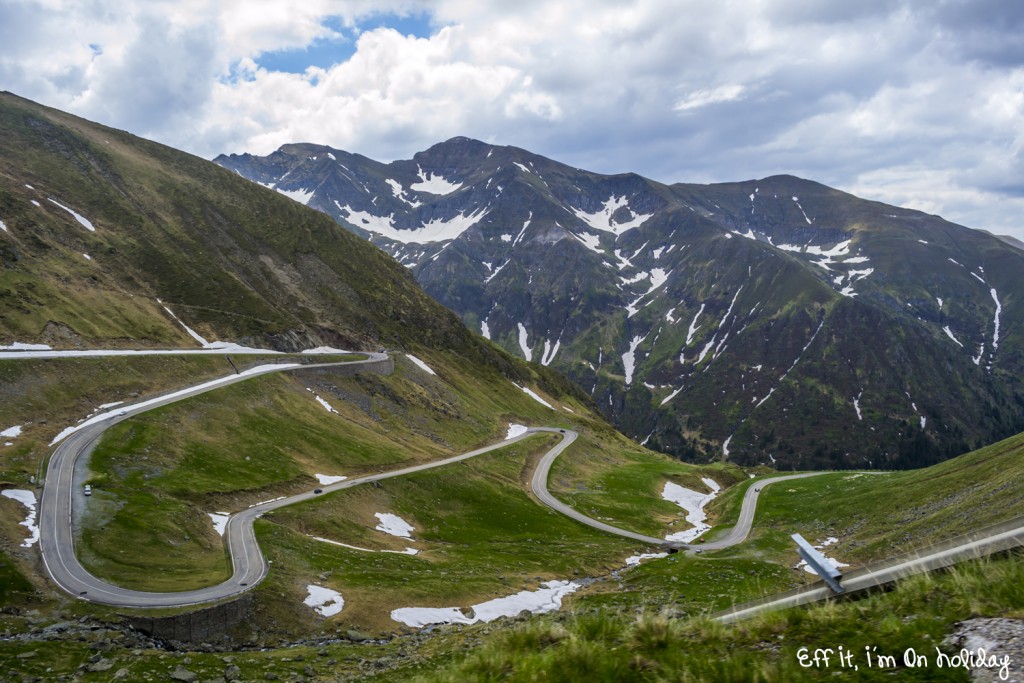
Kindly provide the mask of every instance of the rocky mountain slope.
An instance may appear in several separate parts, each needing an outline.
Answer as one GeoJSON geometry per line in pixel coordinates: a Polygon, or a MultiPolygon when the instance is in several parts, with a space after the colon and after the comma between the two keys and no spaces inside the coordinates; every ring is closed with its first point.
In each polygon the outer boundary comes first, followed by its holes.
{"type": "MultiPolygon", "coordinates": [[[[195,347],[195,336],[290,351],[326,344],[343,348],[424,347],[448,350],[516,379],[534,373],[466,330],[457,317],[423,293],[407,269],[323,215],[259,187],[203,159],[30,102],[9,93],[0,93],[0,310],[0,346],[40,342],[58,348],[195,347]]],[[[538,377],[551,388],[572,386],[557,374],[545,371],[538,377]]]]}
{"type": "Polygon", "coordinates": [[[366,237],[412,271],[427,293],[459,314],[465,323],[510,352],[566,372],[620,428],[644,444],[690,459],[726,458],[745,464],[763,462],[781,467],[916,466],[933,462],[1024,429],[1024,315],[1024,253],[997,238],[920,212],[883,205],[788,175],[717,185],[662,184],[633,174],[607,176],[576,169],[520,149],[456,138],[389,165],[322,145],[291,144],[268,156],[224,155],[214,161],[330,216],[356,234],[366,237]]]}

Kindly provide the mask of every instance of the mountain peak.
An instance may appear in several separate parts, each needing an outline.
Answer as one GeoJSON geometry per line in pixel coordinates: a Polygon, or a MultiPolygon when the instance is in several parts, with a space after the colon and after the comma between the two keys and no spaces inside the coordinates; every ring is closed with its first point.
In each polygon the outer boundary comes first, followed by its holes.
{"type": "Polygon", "coordinates": [[[779,461],[777,467],[858,466],[864,458],[895,467],[915,466],[1024,429],[1024,409],[1014,397],[1024,393],[1024,365],[1012,323],[1024,298],[1024,254],[985,235],[930,216],[869,201],[787,173],[734,183],[666,185],[633,173],[603,175],[571,167],[524,150],[459,136],[434,145],[404,161],[331,164],[308,160],[310,147],[286,164],[273,156],[231,168],[291,194],[365,237],[409,269],[427,292],[504,349],[567,372],[623,431],[654,447],[686,457],[722,457],[747,464],[779,461]]]}

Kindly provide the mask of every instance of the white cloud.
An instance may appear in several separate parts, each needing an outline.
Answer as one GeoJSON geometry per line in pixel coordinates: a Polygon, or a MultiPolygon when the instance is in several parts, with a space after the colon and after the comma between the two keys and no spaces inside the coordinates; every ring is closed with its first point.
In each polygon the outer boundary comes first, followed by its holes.
{"type": "Polygon", "coordinates": [[[939,5],[923,0],[866,0],[856,3],[767,0],[757,3],[576,0],[481,3],[474,0],[239,0],[94,3],[83,0],[13,0],[0,4],[0,88],[209,157],[221,152],[268,152],[289,141],[321,142],[384,160],[408,157],[440,140],[460,134],[522,147],[598,172],[634,171],[668,182],[738,180],[786,171],[848,190],[937,210],[954,221],[1024,235],[1018,204],[1024,192],[1021,146],[1024,139],[1024,11],[999,0],[952,0],[939,5]],[[296,74],[259,69],[260,54],[304,47],[326,38],[355,50],[350,60],[296,74]],[[364,19],[425,13],[431,18],[431,35],[417,38],[386,28],[363,29],[364,19]]]}
{"type": "Polygon", "coordinates": [[[746,88],[741,84],[729,84],[710,89],[703,89],[692,92],[676,102],[672,109],[679,111],[684,111],[699,108],[718,103],[740,100],[746,88]]]}

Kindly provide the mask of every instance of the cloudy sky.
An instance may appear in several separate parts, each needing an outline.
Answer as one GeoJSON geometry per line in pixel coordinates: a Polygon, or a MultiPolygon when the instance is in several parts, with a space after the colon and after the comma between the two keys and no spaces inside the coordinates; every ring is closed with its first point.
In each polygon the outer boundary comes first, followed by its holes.
{"type": "Polygon", "coordinates": [[[210,158],[221,152],[267,153],[290,141],[318,142],[386,161],[405,157],[456,134],[517,146],[600,173],[634,171],[664,182],[717,182],[793,173],[866,197],[932,212],[973,227],[1024,237],[1024,3],[1013,0],[356,0],[121,0],[4,0],[0,5],[0,88],[210,158]]]}

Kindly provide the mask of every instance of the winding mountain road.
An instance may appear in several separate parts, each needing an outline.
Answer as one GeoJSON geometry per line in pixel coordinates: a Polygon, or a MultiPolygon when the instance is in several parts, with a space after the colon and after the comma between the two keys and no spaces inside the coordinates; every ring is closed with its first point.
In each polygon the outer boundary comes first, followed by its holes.
{"type": "MultiPolygon", "coordinates": [[[[269,511],[318,497],[314,490],[254,505],[231,516],[226,526],[225,537],[232,563],[232,576],[221,584],[195,590],[165,593],[130,590],[113,585],[94,576],[83,567],[75,555],[72,520],[74,496],[82,494],[75,473],[75,461],[94,447],[106,429],[132,416],[253,377],[274,372],[345,366],[368,366],[390,360],[386,353],[366,353],[366,360],[331,363],[265,365],[95,416],[79,426],[62,440],[51,457],[41,498],[39,516],[40,548],[46,569],[56,584],[71,595],[90,601],[119,607],[158,608],[191,606],[232,597],[251,589],[268,574],[268,564],[259,547],[254,530],[254,521],[269,511]]],[[[750,532],[760,492],[763,487],[774,483],[813,476],[822,473],[808,473],[778,476],[758,481],[745,492],[737,524],[721,539],[699,544],[683,544],[622,529],[588,517],[555,498],[547,487],[550,470],[556,458],[578,438],[578,432],[568,429],[542,427],[529,429],[514,437],[462,454],[436,461],[346,480],[321,487],[323,494],[456,463],[503,448],[535,434],[550,432],[562,438],[542,456],[531,478],[531,490],[542,503],[568,517],[602,531],[645,543],[675,549],[718,549],[735,545],[743,541],[750,532]]],[[[807,600],[809,591],[803,591],[796,601],[807,600]]]]}
{"type": "MultiPolygon", "coordinates": [[[[75,462],[83,454],[92,449],[106,429],[129,417],[228,385],[273,372],[372,364],[388,360],[385,353],[365,353],[365,360],[330,363],[268,365],[208,382],[180,391],[108,412],[92,418],[62,440],[51,456],[41,496],[39,513],[40,547],[45,567],[55,583],[68,593],[90,601],[119,606],[142,607],[173,607],[214,601],[243,592],[257,583],[265,576],[267,568],[253,533],[252,523],[260,514],[286,503],[282,500],[253,507],[230,517],[226,535],[233,566],[232,578],[222,584],[202,589],[175,593],[154,593],[124,589],[105,582],[89,573],[79,562],[74,552],[72,522],[73,497],[82,493],[75,480],[75,462]]],[[[313,496],[311,492],[284,500],[295,502],[313,496]]]]}
{"type": "Polygon", "coordinates": [[[646,543],[676,549],[719,549],[736,545],[746,539],[751,529],[761,488],[770,484],[788,480],[816,476],[824,472],[816,472],[779,476],[758,481],[746,491],[737,523],[725,536],[717,540],[698,544],[679,543],[618,528],[587,516],[555,498],[550,492],[547,485],[550,469],[554,461],[563,450],[575,440],[577,433],[567,430],[546,429],[542,431],[564,431],[566,436],[561,443],[544,455],[535,470],[530,482],[533,493],[546,505],[559,512],[584,524],[603,531],[646,543]]]}

